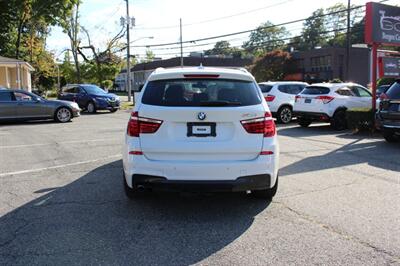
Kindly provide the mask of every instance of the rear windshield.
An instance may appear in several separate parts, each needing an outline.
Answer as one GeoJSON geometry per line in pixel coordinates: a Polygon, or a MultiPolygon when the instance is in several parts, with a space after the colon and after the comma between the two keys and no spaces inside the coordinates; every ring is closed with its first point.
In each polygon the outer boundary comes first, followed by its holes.
{"type": "Polygon", "coordinates": [[[389,99],[400,99],[400,82],[397,82],[393,84],[387,92],[388,93],[386,93],[389,99]]]}
{"type": "Polygon", "coordinates": [[[257,86],[254,82],[220,79],[176,79],[172,80],[164,80],[152,81],[148,83],[144,90],[142,101],[143,104],[162,106],[247,106],[260,104],[262,100],[257,86]]]}
{"type": "Polygon", "coordinates": [[[301,93],[302,94],[312,95],[329,94],[330,90],[329,88],[324,87],[312,86],[308,86],[310,87],[306,87],[301,93]]]}
{"type": "Polygon", "coordinates": [[[263,93],[269,93],[271,90],[273,86],[272,85],[262,84],[258,84],[260,88],[263,93]]]}

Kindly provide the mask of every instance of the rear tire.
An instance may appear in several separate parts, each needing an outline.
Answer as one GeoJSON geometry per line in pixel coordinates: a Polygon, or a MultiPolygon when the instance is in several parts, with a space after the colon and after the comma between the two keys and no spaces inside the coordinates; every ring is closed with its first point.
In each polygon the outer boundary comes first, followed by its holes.
{"type": "Polygon", "coordinates": [[[298,123],[301,127],[305,128],[309,127],[309,126],[312,122],[311,120],[303,118],[298,118],[298,123]]]}
{"type": "Polygon", "coordinates": [[[346,113],[346,111],[344,110],[338,110],[340,111],[336,111],[331,121],[331,127],[336,130],[343,130],[347,128],[346,113]]]}
{"type": "Polygon", "coordinates": [[[271,201],[272,201],[273,197],[276,195],[278,187],[278,182],[279,178],[277,177],[274,187],[266,189],[261,190],[257,190],[251,191],[251,195],[256,198],[265,199],[271,201]]]}
{"type": "Polygon", "coordinates": [[[283,106],[281,107],[280,107],[277,113],[277,122],[279,123],[286,124],[290,123],[293,117],[293,115],[292,108],[289,106],[283,106]]]}
{"type": "Polygon", "coordinates": [[[394,143],[399,141],[399,139],[395,134],[394,132],[390,130],[384,129],[383,132],[383,136],[386,141],[390,143],[394,143]]]}
{"type": "Polygon", "coordinates": [[[89,102],[86,107],[87,112],[92,114],[96,113],[96,107],[94,103],[93,102],[89,102]]]}

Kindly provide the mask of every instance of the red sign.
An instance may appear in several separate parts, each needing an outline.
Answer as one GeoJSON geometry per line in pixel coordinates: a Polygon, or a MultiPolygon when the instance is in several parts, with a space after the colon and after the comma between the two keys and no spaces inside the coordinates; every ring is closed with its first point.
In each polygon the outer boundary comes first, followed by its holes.
{"type": "Polygon", "coordinates": [[[382,44],[394,46],[400,46],[400,7],[393,6],[372,2],[366,3],[366,11],[365,34],[365,42],[370,45],[374,43],[378,44],[382,44]]]}

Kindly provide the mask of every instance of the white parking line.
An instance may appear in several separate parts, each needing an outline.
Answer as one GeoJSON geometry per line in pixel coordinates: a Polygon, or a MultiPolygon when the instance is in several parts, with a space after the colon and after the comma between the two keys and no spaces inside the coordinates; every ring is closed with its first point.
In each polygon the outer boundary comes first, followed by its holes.
{"type": "Polygon", "coordinates": [[[0,149],[20,148],[32,147],[39,146],[61,145],[66,144],[85,143],[96,142],[101,142],[113,140],[112,141],[118,140],[116,139],[95,139],[93,140],[85,140],[67,141],[60,142],[46,143],[27,144],[14,145],[2,146],[0,146],[0,149]]]}
{"type": "Polygon", "coordinates": [[[16,175],[31,173],[44,171],[49,170],[57,169],[66,167],[79,165],[92,163],[109,159],[117,158],[121,158],[122,155],[120,154],[115,154],[117,155],[113,155],[97,159],[90,160],[72,163],[59,165],[41,168],[35,169],[26,170],[11,172],[6,173],[2,173],[1,172],[0,177],[16,175]]]}

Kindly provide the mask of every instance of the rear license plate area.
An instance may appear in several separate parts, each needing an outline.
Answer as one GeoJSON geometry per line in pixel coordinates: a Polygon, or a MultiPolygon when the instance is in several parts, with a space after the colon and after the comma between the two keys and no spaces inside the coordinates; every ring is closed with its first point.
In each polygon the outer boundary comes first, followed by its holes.
{"type": "Polygon", "coordinates": [[[306,98],[305,101],[305,103],[311,103],[312,99],[308,98],[306,98]]]}
{"type": "Polygon", "coordinates": [[[216,123],[208,123],[190,122],[192,123],[187,123],[187,137],[216,137],[216,123]]]}

